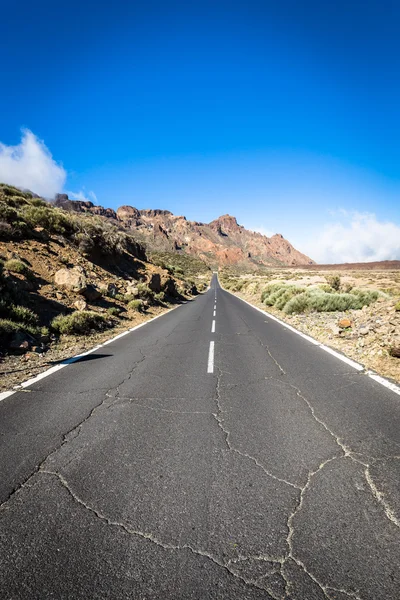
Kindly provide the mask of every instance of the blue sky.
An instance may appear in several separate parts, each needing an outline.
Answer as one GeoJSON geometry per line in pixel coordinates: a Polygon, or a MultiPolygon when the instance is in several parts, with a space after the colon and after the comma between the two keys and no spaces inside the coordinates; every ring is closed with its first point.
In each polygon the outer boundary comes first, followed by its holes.
{"type": "Polygon", "coordinates": [[[396,1],[322,1],[160,2],[51,2],[39,0],[33,4],[24,1],[3,6],[0,114],[0,176],[25,181],[36,167],[33,182],[40,188],[39,178],[46,179],[50,192],[56,187],[97,199],[99,203],[114,208],[126,202],[139,208],[160,207],[196,220],[209,221],[229,211],[241,224],[268,233],[279,232],[319,260],[400,258],[400,170],[399,155],[400,123],[400,4],[396,1]],[[65,171],[64,179],[35,137],[29,146],[21,142],[21,128],[26,128],[44,143],[53,158],[65,171]]]}

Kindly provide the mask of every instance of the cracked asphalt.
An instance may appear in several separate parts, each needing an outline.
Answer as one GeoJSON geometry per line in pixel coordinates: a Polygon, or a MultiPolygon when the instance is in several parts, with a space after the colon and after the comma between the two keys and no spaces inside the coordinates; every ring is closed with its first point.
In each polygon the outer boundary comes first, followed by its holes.
{"type": "Polygon", "coordinates": [[[400,596],[400,397],[221,289],[215,276],[207,293],[1,402],[0,556],[1,560],[0,595],[1,599],[186,599],[397,600],[400,596]],[[210,341],[215,341],[214,373],[206,373],[210,341]],[[216,289],[217,299],[216,317],[212,316],[216,289]],[[211,320],[216,319],[215,333],[211,333],[211,320]]]}

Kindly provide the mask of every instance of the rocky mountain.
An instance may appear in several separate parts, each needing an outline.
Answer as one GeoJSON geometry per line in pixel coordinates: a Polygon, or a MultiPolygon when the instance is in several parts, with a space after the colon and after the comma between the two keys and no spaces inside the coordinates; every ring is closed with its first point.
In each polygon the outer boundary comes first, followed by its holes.
{"type": "Polygon", "coordinates": [[[260,266],[283,266],[312,265],[314,261],[294,248],[281,234],[276,234],[271,237],[267,237],[257,232],[250,231],[238,224],[235,217],[225,214],[208,224],[189,220],[182,216],[177,216],[167,210],[155,209],[140,210],[131,206],[122,206],[116,211],[98,206],[86,201],[72,201],[64,194],[58,196],[55,202],[57,206],[78,212],[87,212],[113,220],[132,232],[138,241],[144,243],[149,250],[177,251],[196,256],[213,266],[236,265],[254,269],[260,266]]]}

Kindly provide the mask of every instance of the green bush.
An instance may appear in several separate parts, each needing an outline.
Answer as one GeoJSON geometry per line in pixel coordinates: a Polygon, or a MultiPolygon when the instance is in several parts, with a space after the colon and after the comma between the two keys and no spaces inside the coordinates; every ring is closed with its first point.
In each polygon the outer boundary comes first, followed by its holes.
{"type": "Polygon", "coordinates": [[[270,284],[266,286],[263,290],[261,294],[261,302],[264,303],[267,298],[268,297],[274,292],[280,289],[281,289],[283,284],[279,283],[275,283],[277,284],[270,284]]]}
{"type": "Polygon", "coordinates": [[[322,291],[328,293],[332,293],[334,291],[332,287],[330,285],[326,284],[322,284],[317,287],[322,291]]]}
{"type": "Polygon", "coordinates": [[[22,329],[21,324],[16,323],[9,319],[2,319],[1,317],[0,322],[0,340],[5,340],[11,335],[22,329]]]}
{"type": "Polygon", "coordinates": [[[134,299],[136,300],[131,300],[128,304],[128,308],[137,312],[144,312],[144,305],[143,301],[139,299],[134,299]]]}
{"type": "Polygon", "coordinates": [[[308,311],[324,312],[345,311],[351,309],[360,309],[364,306],[370,304],[376,300],[378,296],[378,292],[364,292],[359,294],[335,293],[325,293],[314,289],[302,293],[294,297],[285,305],[283,309],[286,314],[300,313],[308,311]]]}
{"type": "Polygon", "coordinates": [[[107,313],[112,316],[119,316],[121,312],[121,308],[117,307],[110,307],[107,309],[107,313]]]}
{"type": "Polygon", "coordinates": [[[283,310],[286,314],[299,313],[304,313],[309,307],[309,293],[304,292],[294,297],[284,306],[283,310]]]}
{"type": "Polygon", "coordinates": [[[33,326],[37,325],[39,319],[37,314],[31,310],[25,307],[17,305],[11,305],[8,309],[8,316],[11,320],[33,326]]]}
{"type": "Polygon", "coordinates": [[[18,259],[8,259],[4,264],[4,268],[11,272],[25,275],[29,275],[30,271],[27,265],[22,261],[18,259]]]}
{"type": "Polygon", "coordinates": [[[291,299],[296,296],[299,295],[305,291],[305,288],[298,286],[288,286],[284,293],[279,296],[275,302],[274,305],[277,309],[282,310],[291,299]]]}
{"type": "Polygon", "coordinates": [[[16,322],[11,319],[7,318],[0,318],[0,345],[5,341],[10,338],[13,334],[19,331],[27,332],[33,337],[39,336],[41,332],[40,328],[30,325],[16,322]]]}
{"type": "Polygon", "coordinates": [[[14,221],[18,219],[18,212],[6,202],[0,201],[0,220],[8,223],[12,223],[14,221]]]}
{"type": "Polygon", "coordinates": [[[127,300],[127,296],[123,294],[117,293],[115,296],[115,300],[117,300],[121,302],[125,303],[130,300],[127,300]]]}
{"type": "Polygon", "coordinates": [[[395,307],[395,311],[400,311],[400,301],[396,303],[395,307]]]}
{"type": "Polygon", "coordinates": [[[357,296],[358,299],[360,304],[360,308],[365,305],[368,305],[377,300],[379,296],[379,292],[375,290],[361,290],[359,289],[356,288],[352,289],[351,294],[357,296]]]}
{"type": "Polygon", "coordinates": [[[68,315],[58,315],[51,321],[51,328],[55,331],[61,334],[71,334],[76,335],[88,333],[92,330],[104,330],[109,324],[104,316],[98,313],[91,311],[76,311],[68,315]]]}
{"type": "Polygon", "coordinates": [[[60,210],[51,206],[46,203],[34,206],[31,202],[29,205],[23,207],[21,211],[21,215],[31,228],[42,227],[48,232],[62,235],[72,230],[73,228],[72,222],[68,216],[60,210]]]}

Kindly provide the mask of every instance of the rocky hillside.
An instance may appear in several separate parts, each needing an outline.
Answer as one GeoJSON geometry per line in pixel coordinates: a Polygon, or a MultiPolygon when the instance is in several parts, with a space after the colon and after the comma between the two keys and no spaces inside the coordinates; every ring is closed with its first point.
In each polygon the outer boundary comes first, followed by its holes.
{"type": "Polygon", "coordinates": [[[236,222],[236,218],[229,215],[222,216],[208,224],[188,220],[183,216],[177,216],[166,210],[154,209],[140,210],[131,206],[122,206],[117,210],[95,206],[91,202],[71,201],[66,194],[57,196],[56,205],[70,211],[94,214],[118,223],[134,234],[135,238],[151,250],[166,250],[190,254],[198,257],[212,267],[230,265],[235,265],[254,270],[260,266],[290,266],[315,264],[311,259],[294,248],[280,233],[269,238],[259,233],[247,230],[236,222]]]}
{"type": "MultiPolygon", "coordinates": [[[[13,353],[25,357],[41,356],[60,344],[65,337],[89,337],[94,331],[101,332],[111,328],[127,328],[134,322],[159,313],[170,305],[191,297],[206,287],[211,276],[210,268],[197,258],[170,252],[148,254],[142,244],[114,219],[104,219],[100,214],[69,212],[53,206],[41,198],[8,185],[0,184],[0,357],[3,361],[13,353]]],[[[23,372],[18,363],[17,372],[23,372]]]]}

